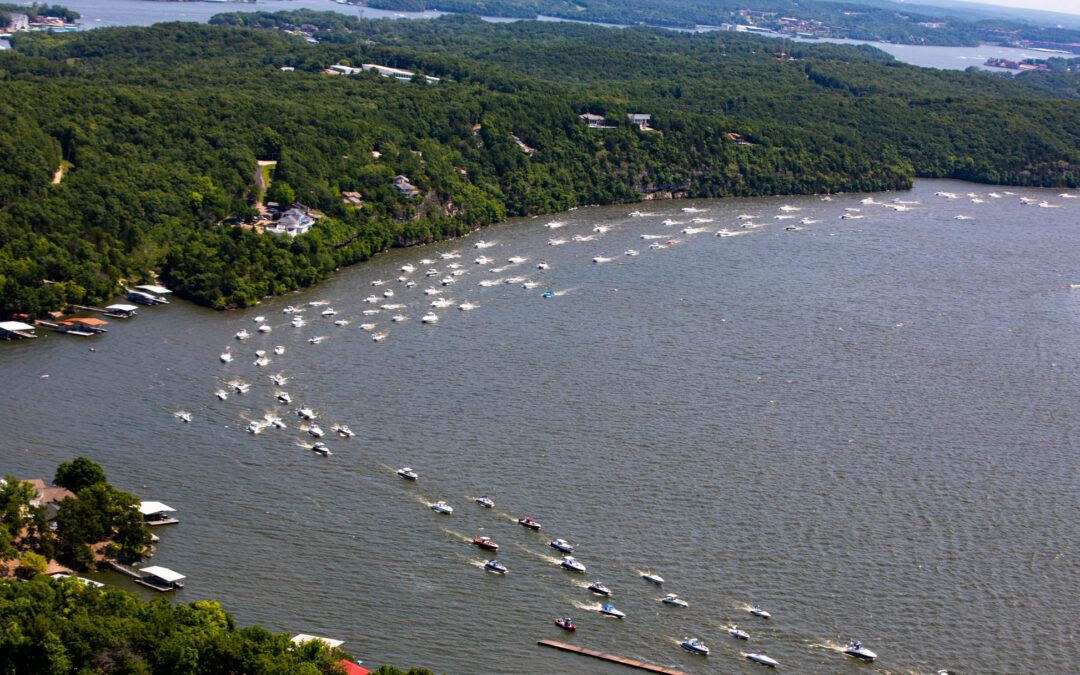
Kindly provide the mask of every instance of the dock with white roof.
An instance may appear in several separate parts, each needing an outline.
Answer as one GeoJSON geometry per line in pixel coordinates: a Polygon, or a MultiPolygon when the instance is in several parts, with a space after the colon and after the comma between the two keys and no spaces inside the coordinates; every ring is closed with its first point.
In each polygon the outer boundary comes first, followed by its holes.
{"type": "Polygon", "coordinates": [[[152,526],[156,526],[179,523],[179,520],[169,515],[177,510],[161,502],[155,501],[144,501],[140,503],[139,510],[144,517],[145,525],[152,526]]]}
{"type": "Polygon", "coordinates": [[[157,566],[153,566],[140,569],[141,576],[134,579],[135,582],[153,589],[164,592],[183,588],[182,580],[186,578],[185,576],[168,568],[157,566]]]}

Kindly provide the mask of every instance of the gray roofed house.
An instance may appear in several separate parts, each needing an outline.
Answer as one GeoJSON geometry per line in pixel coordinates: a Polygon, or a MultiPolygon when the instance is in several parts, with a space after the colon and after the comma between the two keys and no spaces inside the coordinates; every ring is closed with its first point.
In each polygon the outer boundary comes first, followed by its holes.
{"type": "Polygon", "coordinates": [[[392,180],[392,186],[400,192],[404,197],[411,197],[416,195],[419,191],[409,182],[408,178],[403,175],[397,175],[392,180]]]}

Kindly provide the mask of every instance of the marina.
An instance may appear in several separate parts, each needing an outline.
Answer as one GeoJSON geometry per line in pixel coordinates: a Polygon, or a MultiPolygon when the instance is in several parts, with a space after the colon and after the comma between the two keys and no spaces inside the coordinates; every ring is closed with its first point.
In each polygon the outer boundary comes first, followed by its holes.
{"type": "MultiPolygon", "coordinates": [[[[695,202],[696,215],[714,220],[708,231],[684,235],[683,202],[603,207],[510,222],[458,240],[388,253],[335,275],[317,288],[224,314],[178,301],[100,336],[95,354],[57,337],[0,348],[0,363],[15,393],[3,401],[11,471],[34,476],[91,448],[113,481],[144,497],[166,499],[184,514],[183,538],[161,537],[153,563],[186,572],[183,602],[214,598],[238,619],[282,631],[298,626],[347,639],[368,659],[465,673],[477,658],[460,644],[483,644],[490,672],[619,672],[624,666],[558,650],[523,650],[529,639],[564,636],[598,650],[685,672],[760,672],[746,656],[762,650],[792,672],[831,673],[869,658],[889,672],[1027,672],[1040,667],[1066,669],[1069,591],[1077,582],[1069,515],[1076,507],[1075,489],[1058,467],[1076,462],[1066,429],[1080,420],[1068,402],[1080,376],[1069,355],[1079,350],[1076,248],[1066,236],[1079,208],[1053,191],[996,189],[948,181],[920,181],[912,192],[695,202]],[[456,257],[464,254],[466,272],[441,294],[477,309],[443,315],[437,326],[388,320],[394,310],[419,319],[433,299],[395,279],[405,264],[446,274],[456,257]],[[401,307],[369,315],[386,339],[375,344],[359,322],[372,279],[386,279],[401,307]],[[309,310],[311,332],[282,330],[292,318],[281,309],[325,301],[337,318],[309,310]],[[628,249],[645,232],[676,243],[595,264],[597,254],[628,249]],[[499,542],[498,561],[509,573],[487,574],[479,537],[499,542]],[[35,434],[57,417],[82,420],[70,437],[35,434]],[[587,576],[560,569],[564,544],[588,567],[587,576]],[[793,232],[773,217],[796,209],[811,222],[793,232]],[[300,410],[327,429],[320,457],[300,410]],[[481,233],[493,262],[475,266],[471,248],[481,233]],[[297,571],[294,560],[318,553],[318,578],[297,571]],[[1023,622],[1033,643],[1009,640],[1007,627],[1023,622]],[[551,263],[499,270],[511,256],[551,263]],[[680,645],[686,635],[709,647],[708,657],[680,645]],[[270,370],[251,363],[280,345],[270,370]],[[843,651],[852,636],[866,641],[860,656],[843,651]],[[516,276],[542,284],[534,290],[503,281],[516,276]],[[555,217],[567,241],[549,245],[555,217]],[[572,616],[573,635],[551,619],[572,616]],[[274,333],[251,331],[260,316],[274,333]],[[745,622],[749,646],[732,630],[745,622]],[[453,516],[428,510],[442,501],[453,516]],[[773,618],[750,616],[755,603],[773,618]],[[278,398],[287,379],[290,403],[278,398]],[[484,613],[468,599],[485,597],[484,613]]],[[[136,589],[123,575],[94,573],[87,578],[136,589]]]]}

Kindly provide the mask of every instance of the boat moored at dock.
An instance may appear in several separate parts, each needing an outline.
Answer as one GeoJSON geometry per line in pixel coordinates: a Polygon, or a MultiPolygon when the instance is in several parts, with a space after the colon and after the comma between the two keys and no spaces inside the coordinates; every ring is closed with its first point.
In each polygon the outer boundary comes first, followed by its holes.
{"type": "Polygon", "coordinates": [[[184,588],[182,580],[186,578],[185,576],[165,567],[155,566],[140,569],[141,576],[134,578],[135,583],[163,592],[184,588]]]}
{"type": "Polygon", "coordinates": [[[139,510],[144,517],[144,521],[147,526],[158,526],[179,523],[179,520],[169,514],[177,510],[163,503],[156,501],[144,501],[140,503],[139,510]]]}

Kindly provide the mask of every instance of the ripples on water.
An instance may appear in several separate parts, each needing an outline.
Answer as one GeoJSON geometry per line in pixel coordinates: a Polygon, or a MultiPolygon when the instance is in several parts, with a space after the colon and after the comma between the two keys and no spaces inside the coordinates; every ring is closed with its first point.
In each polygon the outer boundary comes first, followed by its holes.
{"type": "Polygon", "coordinates": [[[393,662],[451,672],[618,671],[534,646],[537,638],[553,638],[699,673],[713,668],[757,672],[739,653],[760,647],[799,673],[852,668],[923,674],[938,668],[1005,673],[1070,669],[1077,598],[1076,324],[1080,318],[1074,202],[1034,189],[1022,194],[1064,205],[1059,210],[1020,206],[1015,195],[979,203],[935,197],[935,191],[986,192],[986,187],[922,180],[900,199],[921,202],[900,213],[848,196],[697,202],[714,229],[687,235],[661,221],[683,219],[682,202],[651,204],[654,215],[628,218],[632,206],[579,209],[559,216],[567,242],[552,248],[546,218],[515,221],[454,242],[388,254],[339,274],[316,290],[267,301],[257,309],[221,314],[180,303],[146,310],[93,343],[57,336],[0,348],[10,392],[1,404],[7,471],[32,478],[81,453],[102,463],[114,484],[179,508],[182,524],[164,530],[156,562],[189,575],[178,601],[217,598],[243,623],[335,636],[369,663],[393,662]],[[390,322],[391,310],[368,319],[389,336],[377,344],[359,326],[372,279],[396,279],[406,261],[417,266],[415,289],[390,281],[407,316],[430,311],[421,257],[445,274],[447,251],[459,251],[466,272],[444,294],[479,305],[471,312],[440,308],[438,325],[390,322]],[[317,457],[295,411],[304,402],[316,409],[333,456],[317,457]],[[479,532],[495,539],[510,573],[502,578],[477,568],[489,555],[468,543],[479,532]],[[849,638],[860,638],[881,655],[874,667],[850,663],[835,651],[849,638]],[[479,285],[515,254],[529,259],[505,273],[541,282],[533,291],[516,284],[479,285]],[[582,587],[599,577],[628,619],[608,620],[593,611],[604,601],[582,587]],[[551,537],[571,540],[587,575],[561,571],[551,537]],[[793,232],[771,218],[784,203],[814,221],[793,232]],[[263,313],[275,331],[237,343],[231,335],[263,313]],[[671,643],[685,635],[701,637],[714,651],[705,661],[671,643]],[[250,392],[218,402],[213,391],[238,378],[253,384],[250,392]],[[278,414],[290,428],[247,435],[245,425],[278,414]],[[267,369],[251,366],[254,349],[287,346],[267,369]],[[669,232],[679,243],[649,251],[640,234],[669,232]],[[309,326],[293,330],[282,306],[303,305],[309,326]],[[712,236],[720,228],[742,232],[740,213],[762,224],[738,238],[712,236]],[[327,298],[339,315],[323,319],[307,301],[327,298]],[[664,592],[676,592],[691,604],[683,610],[658,603],[664,592]],[[579,632],[563,635],[551,619],[573,614],[579,632]],[[662,590],[639,578],[648,566],[668,579],[662,590]],[[418,469],[420,481],[402,482],[392,471],[405,464],[418,469]],[[734,622],[751,633],[749,646],[725,635],[734,622]],[[755,601],[774,613],[769,623],[746,614],[755,601]],[[537,534],[514,522],[527,513],[545,525],[537,534]],[[336,423],[349,424],[358,436],[345,441],[329,430],[336,423]],[[456,508],[451,518],[426,508],[440,498],[456,508]],[[286,387],[274,387],[267,370],[290,376],[286,387]],[[225,344],[237,355],[227,366],[216,360],[225,344]],[[861,208],[862,220],[839,220],[845,208],[861,208]],[[495,510],[472,503],[479,493],[493,497],[495,510]],[[279,388],[291,392],[291,406],[273,400],[279,388]],[[481,251],[471,247],[481,237],[499,244],[481,251]],[[180,409],[194,414],[189,425],[172,417],[180,409]]]}

